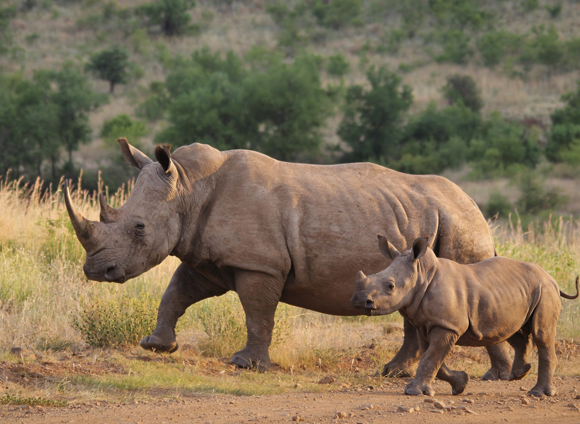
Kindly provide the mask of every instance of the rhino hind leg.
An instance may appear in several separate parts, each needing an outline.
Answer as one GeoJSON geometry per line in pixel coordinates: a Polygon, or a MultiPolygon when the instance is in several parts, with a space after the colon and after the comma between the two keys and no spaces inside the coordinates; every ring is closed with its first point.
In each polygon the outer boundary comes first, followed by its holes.
{"type": "Polygon", "coordinates": [[[247,342],[245,348],[235,353],[231,362],[241,368],[254,368],[261,372],[267,371],[270,367],[271,363],[268,351],[272,338],[275,312],[280,298],[284,282],[261,273],[240,271],[236,275],[236,289],[246,316],[247,336],[247,342]]]}
{"type": "Polygon", "coordinates": [[[417,333],[417,331],[406,318],[404,321],[404,337],[403,344],[393,359],[384,365],[381,375],[384,377],[411,377],[415,375],[415,366],[419,360],[421,355],[421,351],[417,333]]]}
{"type": "Polygon", "coordinates": [[[532,338],[529,333],[525,334],[522,332],[518,332],[508,339],[509,344],[514,348],[515,352],[512,368],[509,379],[510,381],[523,379],[528,374],[531,369],[529,358],[533,344],[532,338]]]}
{"type": "Polygon", "coordinates": [[[458,395],[463,393],[468,384],[469,380],[469,376],[466,372],[462,371],[455,371],[448,368],[445,363],[443,363],[437,374],[437,378],[447,382],[452,386],[452,395],[458,395]]]}
{"type": "Polygon", "coordinates": [[[151,350],[159,353],[163,352],[174,353],[178,348],[175,332],[175,328],[178,318],[182,316],[188,307],[197,302],[207,298],[224,294],[227,290],[213,284],[190,268],[181,263],[175,272],[160,302],[156,327],[152,334],[143,338],[140,343],[141,347],[147,350],[151,350]]]}
{"type": "Polygon", "coordinates": [[[509,354],[509,347],[507,342],[503,342],[498,344],[485,347],[490,357],[491,364],[491,368],[483,375],[482,380],[509,380],[511,371],[511,360],[509,354]]]}
{"type": "MultiPolygon", "coordinates": [[[[553,379],[553,375],[557,364],[557,358],[555,350],[555,343],[556,323],[558,314],[554,319],[554,307],[549,302],[540,302],[531,320],[533,322],[531,334],[538,350],[538,377],[536,385],[530,390],[529,394],[534,396],[541,397],[542,395],[553,396],[557,394],[553,379]]],[[[558,298],[554,303],[558,302],[558,298]]]]}

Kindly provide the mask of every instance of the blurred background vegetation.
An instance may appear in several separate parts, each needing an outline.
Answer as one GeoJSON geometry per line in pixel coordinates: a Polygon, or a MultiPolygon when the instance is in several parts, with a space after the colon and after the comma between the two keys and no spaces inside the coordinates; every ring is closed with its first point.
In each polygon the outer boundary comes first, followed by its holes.
{"type": "Polygon", "coordinates": [[[0,174],[30,182],[40,176],[48,184],[57,182],[61,175],[77,176],[82,168],[84,188],[97,189],[99,170],[104,183],[114,191],[137,174],[125,165],[114,140],[122,135],[149,155],[156,143],[169,143],[175,147],[200,141],[221,149],[248,148],[283,160],[326,164],[368,160],[407,173],[446,175],[471,194],[486,215],[505,218],[516,211],[524,223],[555,214],[580,216],[580,194],[577,189],[580,149],[580,32],[574,17],[580,15],[578,0],[301,0],[291,1],[269,0],[0,0],[0,174]]]}

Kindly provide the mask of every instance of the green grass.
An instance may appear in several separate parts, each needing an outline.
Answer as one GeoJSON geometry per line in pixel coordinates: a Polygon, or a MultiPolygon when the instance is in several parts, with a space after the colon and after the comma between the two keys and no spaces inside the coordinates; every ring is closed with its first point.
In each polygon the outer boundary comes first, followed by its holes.
{"type": "Polygon", "coordinates": [[[68,405],[68,401],[64,400],[58,400],[50,399],[42,397],[23,397],[8,393],[0,397],[0,404],[5,405],[20,405],[39,406],[60,407],[64,407],[68,405]]]}

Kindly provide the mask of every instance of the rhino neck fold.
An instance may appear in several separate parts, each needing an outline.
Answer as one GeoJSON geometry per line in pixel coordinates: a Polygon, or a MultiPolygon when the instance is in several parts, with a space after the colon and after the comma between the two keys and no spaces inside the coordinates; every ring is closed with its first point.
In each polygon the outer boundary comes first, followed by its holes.
{"type": "Polygon", "coordinates": [[[402,315],[412,321],[414,320],[414,317],[418,315],[425,295],[429,288],[437,271],[436,262],[435,264],[431,263],[431,258],[424,256],[418,260],[417,267],[418,279],[415,287],[410,292],[411,299],[408,305],[401,309],[402,315]]]}

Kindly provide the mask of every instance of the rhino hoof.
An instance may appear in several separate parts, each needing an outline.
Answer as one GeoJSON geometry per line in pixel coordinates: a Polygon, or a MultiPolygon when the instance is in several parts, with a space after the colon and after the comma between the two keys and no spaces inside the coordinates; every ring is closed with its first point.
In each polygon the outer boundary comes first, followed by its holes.
{"type": "Polygon", "coordinates": [[[510,371],[508,370],[509,371],[500,370],[494,367],[492,367],[482,376],[482,380],[496,381],[497,380],[509,380],[510,376],[510,371]]]}
{"type": "Polygon", "coordinates": [[[398,378],[413,377],[414,374],[409,370],[410,369],[400,367],[392,366],[388,364],[386,364],[383,369],[381,373],[382,377],[394,378],[392,377],[398,378]]]}
{"type": "Polygon", "coordinates": [[[256,369],[260,372],[266,372],[270,367],[270,360],[249,359],[236,353],[232,359],[231,363],[241,368],[248,369],[256,369]]]}
{"type": "Polygon", "coordinates": [[[469,375],[466,373],[462,371],[457,373],[452,384],[452,394],[454,395],[458,395],[464,392],[464,391],[468,384],[469,380],[469,375]]]}
{"type": "Polygon", "coordinates": [[[548,396],[555,396],[557,393],[556,389],[552,386],[542,387],[535,386],[535,387],[531,389],[528,393],[528,395],[538,397],[542,397],[544,394],[548,396]]]}
{"type": "Polygon", "coordinates": [[[532,368],[531,364],[524,364],[521,370],[518,373],[516,370],[512,370],[512,371],[509,378],[510,381],[523,379],[529,372],[532,368]]]}
{"type": "Polygon", "coordinates": [[[152,335],[144,337],[141,341],[140,345],[143,349],[161,353],[163,352],[172,353],[178,350],[178,346],[177,342],[173,341],[172,343],[163,343],[159,337],[152,335]]]}

